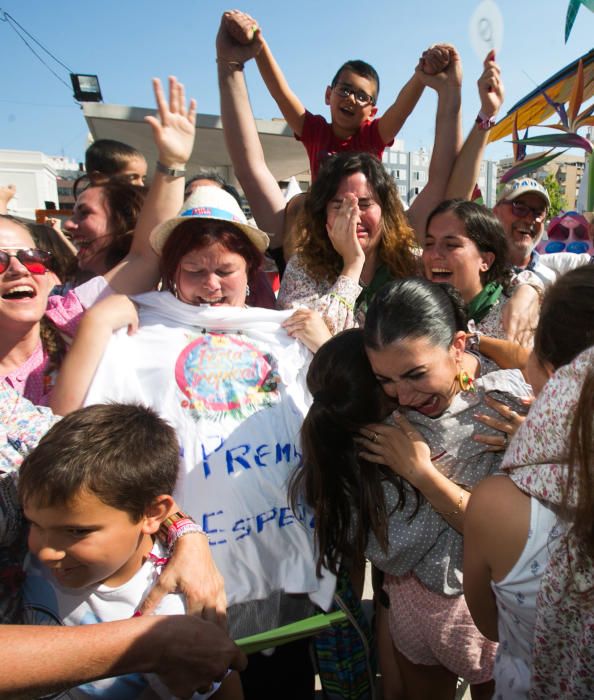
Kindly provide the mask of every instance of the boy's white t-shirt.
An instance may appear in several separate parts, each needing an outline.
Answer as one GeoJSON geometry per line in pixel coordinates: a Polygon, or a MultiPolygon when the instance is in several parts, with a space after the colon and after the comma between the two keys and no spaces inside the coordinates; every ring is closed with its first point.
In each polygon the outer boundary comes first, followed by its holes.
{"type": "MultiPolygon", "coordinates": [[[[132,617],[156,581],[162,569],[167,554],[161,543],[155,542],[150,556],[130,580],[118,587],[110,587],[102,584],[79,589],[70,589],[59,585],[52,576],[50,571],[32,555],[28,555],[25,567],[27,576],[24,588],[25,621],[30,624],[51,624],[74,626],[127,619],[132,617]]],[[[51,697],[81,700],[88,698],[100,698],[125,700],[173,697],[159,679],[152,674],[139,673],[94,681],[57,694],[51,697]]],[[[186,610],[183,597],[178,594],[167,594],[154,612],[158,615],[185,614],[186,610]]],[[[221,684],[216,684],[208,694],[195,693],[191,700],[201,700],[209,697],[221,684]]]]}
{"type": "Polygon", "coordinates": [[[295,515],[288,504],[288,481],[301,462],[299,431],[311,401],[305,380],[311,353],[280,326],[292,313],[253,308],[194,306],[182,303],[169,293],[153,292],[134,297],[139,306],[140,330],[131,337],[123,330],[112,336],[84,404],[113,402],[136,402],[152,407],[177,430],[181,452],[181,467],[175,498],[181,508],[195,519],[209,535],[213,557],[224,578],[229,605],[268,598],[273,592],[305,593],[323,609],[329,608],[334,590],[334,577],[326,574],[321,580],[316,577],[312,511],[300,505],[295,515]]]}

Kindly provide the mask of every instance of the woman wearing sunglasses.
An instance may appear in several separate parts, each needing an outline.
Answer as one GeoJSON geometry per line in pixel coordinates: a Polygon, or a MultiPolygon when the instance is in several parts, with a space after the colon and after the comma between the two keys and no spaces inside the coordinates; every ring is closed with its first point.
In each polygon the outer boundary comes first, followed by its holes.
{"type": "Polygon", "coordinates": [[[36,248],[32,237],[26,226],[5,216],[0,216],[0,372],[12,386],[36,403],[40,403],[45,393],[46,379],[55,369],[64,344],[55,328],[44,316],[50,292],[55,284],[55,277],[49,273],[50,253],[36,248]]]}
{"type": "Polygon", "coordinates": [[[49,296],[56,281],[53,274],[49,274],[50,254],[37,248],[27,226],[11,217],[0,216],[0,376],[35,404],[46,404],[58,370],[67,349],[66,337],[72,337],[85,310],[101,298],[112,293],[135,294],[153,289],[159,278],[159,259],[148,243],[149,234],[156,225],[176,214],[183,198],[184,178],[180,175],[187,159],[186,152],[193,147],[195,102],[191,102],[187,109],[183,86],[170,77],[170,105],[165,99],[159,81],[154,81],[160,119],[153,117],[146,118],[153,128],[161,166],[154,176],[151,191],[139,216],[129,254],[119,262],[117,258],[110,263],[103,257],[105,264],[101,270],[92,270],[97,276],[62,296],[49,296]]]}

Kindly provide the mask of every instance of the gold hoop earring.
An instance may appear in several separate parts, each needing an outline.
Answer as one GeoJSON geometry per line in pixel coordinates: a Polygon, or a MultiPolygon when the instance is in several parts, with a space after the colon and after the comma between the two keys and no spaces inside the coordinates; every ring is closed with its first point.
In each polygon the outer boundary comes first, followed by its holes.
{"type": "Polygon", "coordinates": [[[177,286],[175,282],[173,282],[172,285],[172,293],[176,299],[179,299],[178,291],[177,286]]]}

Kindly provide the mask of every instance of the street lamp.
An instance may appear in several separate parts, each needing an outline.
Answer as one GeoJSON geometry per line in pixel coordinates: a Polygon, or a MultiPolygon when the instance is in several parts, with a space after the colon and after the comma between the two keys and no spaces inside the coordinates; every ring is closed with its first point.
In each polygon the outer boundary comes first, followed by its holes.
{"type": "Polygon", "coordinates": [[[102,102],[102,97],[97,75],[83,74],[75,74],[71,73],[70,76],[74,91],[74,97],[79,102],[102,102]]]}

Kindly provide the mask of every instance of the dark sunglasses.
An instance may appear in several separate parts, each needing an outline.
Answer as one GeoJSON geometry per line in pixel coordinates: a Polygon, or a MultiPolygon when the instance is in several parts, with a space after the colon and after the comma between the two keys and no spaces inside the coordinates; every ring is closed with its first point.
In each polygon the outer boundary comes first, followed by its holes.
{"type": "Polygon", "coordinates": [[[514,215],[520,218],[525,218],[530,214],[536,223],[542,223],[546,217],[547,212],[547,208],[534,208],[515,200],[503,200],[503,203],[510,204],[514,215]]]}
{"type": "Polygon", "coordinates": [[[43,250],[31,248],[31,249],[9,249],[17,252],[7,252],[7,250],[0,250],[0,273],[4,273],[10,265],[10,258],[15,257],[31,274],[43,274],[47,271],[48,265],[52,257],[51,253],[43,250]]]}

